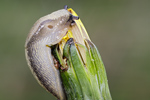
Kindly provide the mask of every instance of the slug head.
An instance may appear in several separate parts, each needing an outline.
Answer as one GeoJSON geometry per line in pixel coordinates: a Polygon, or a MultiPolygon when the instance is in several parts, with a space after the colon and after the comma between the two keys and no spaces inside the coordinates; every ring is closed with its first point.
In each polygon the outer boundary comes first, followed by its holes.
{"type": "Polygon", "coordinates": [[[46,44],[51,46],[52,45],[56,44],[61,41],[61,40],[66,34],[69,29],[70,29],[71,25],[73,25],[74,21],[72,21],[78,19],[78,17],[73,16],[70,12],[65,9],[61,9],[61,10],[56,11],[39,19],[34,25],[31,30],[27,38],[26,43],[26,47],[29,43],[30,44],[37,42],[36,43],[42,40],[42,42],[45,42],[46,44]]]}

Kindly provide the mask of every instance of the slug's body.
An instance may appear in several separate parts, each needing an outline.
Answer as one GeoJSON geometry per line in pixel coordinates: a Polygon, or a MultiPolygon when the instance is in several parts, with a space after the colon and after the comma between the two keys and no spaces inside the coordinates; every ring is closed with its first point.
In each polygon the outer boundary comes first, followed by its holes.
{"type": "Polygon", "coordinates": [[[58,99],[63,100],[65,99],[65,94],[64,94],[58,69],[56,68],[55,68],[51,52],[51,48],[49,46],[59,43],[61,40],[65,35],[70,27],[71,23],[71,21],[69,21],[71,15],[70,14],[67,10],[63,9],[61,10],[59,10],[41,18],[35,23],[30,32],[26,40],[25,47],[25,52],[27,61],[30,68],[32,72],[41,85],[58,98],[58,99]]]}

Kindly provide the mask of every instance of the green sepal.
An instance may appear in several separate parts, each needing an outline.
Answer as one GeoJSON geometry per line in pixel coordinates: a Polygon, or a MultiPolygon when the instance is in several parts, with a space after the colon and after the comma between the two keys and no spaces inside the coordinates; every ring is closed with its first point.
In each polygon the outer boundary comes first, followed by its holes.
{"type": "Polygon", "coordinates": [[[85,100],[94,100],[94,96],[92,92],[93,92],[92,89],[90,82],[90,77],[89,79],[87,72],[86,74],[86,69],[85,65],[84,65],[82,60],[76,47],[74,43],[75,42],[72,42],[70,48],[70,53],[69,53],[71,58],[71,62],[72,64],[78,79],[81,86],[82,91],[84,99],[85,100]]]}
{"type": "Polygon", "coordinates": [[[71,88],[69,89],[65,88],[65,91],[67,96],[69,95],[71,95],[71,98],[69,98],[67,97],[67,100],[83,100],[83,96],[80,83],[79,82],[73,67],[72,65],[71,58],[69,54],[70,46],[70,44],[73,40],[71,37],[66,43],[63,50],[63,57],[66,59],[68,68],[67,71],[62,71],[61,74],[62,79],[64,87],[65,86],[67,85],[71,88]],[[65,84],[66,80],[68,83],[69,84],[65,84]]]}
{"type": "Polygon", "coordinates": [[[107,77],[104,65],[100,55],[99,52],[96,47],[91,41],[87,40],[85,40],[85,43],[89,51],[89,53],[93,63],[95,66],[98,79],[99,88],[101,92],[104,99],[105,100],[112,100],[110,93],[108,84],[107,77]]]}
{"type": "Polygon", "coordinates": [[[92,91],[94,98],[93,100],[103,100],[103,98],[99,88],[99,84],[97,80],[98,80],[96,69],[94,62],[93,64],[93,59],[91,59],[88,49],[83,45],[79,44],[76,45],[81,48],[83,49],[81,50],[84,50],[86,58],[85,64],[87,69],[87,74],[90,80],[91,85],[92,89],[93,93],[92,91]]]}
{"type": "MultiPolygon", "coordinates": [[[[63,74],[61,74],[62,70],[60,69],[61,78],[63,82],[62,82],[64,87],[64,91],[67,93],[66,97],[67,95],[67,100],[71,100],[71,99],[75,97],[71,94],[73,94],[73,90],[72,92],[70,85],[68,84],[70,83],[68,78],[65,73],[63,74]]],[[[52,54],[56,60],[57,60],[62,67],[61,63],[62,64],[64,62],[62,58],[62,54],[61,56],[58,50],[58,44],[51,46],[52,52],[52,54]]]]}

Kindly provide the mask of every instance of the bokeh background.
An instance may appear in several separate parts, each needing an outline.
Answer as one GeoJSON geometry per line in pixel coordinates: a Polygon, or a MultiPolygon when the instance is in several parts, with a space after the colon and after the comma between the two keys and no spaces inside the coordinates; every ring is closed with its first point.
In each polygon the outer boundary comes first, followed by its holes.
{"type": "Polygon", "coordinates": [[[30,29],[36,20],[43,16],[48,14],[59,9],[62,9],[64,5],[67,5],[75,10],[81,19],[85,26],[90,36],[92,41],[95,43],[99,50],[106,68],[110,89],[113,100],[150,100],[150,0],[81,0],[17,0],[0,0],[0,100],[56,100],[53,96],[44,90],[37,82],[34,78],[29,69],[26,62],[24,52],[24,46],[25,40],[30,29]]]}

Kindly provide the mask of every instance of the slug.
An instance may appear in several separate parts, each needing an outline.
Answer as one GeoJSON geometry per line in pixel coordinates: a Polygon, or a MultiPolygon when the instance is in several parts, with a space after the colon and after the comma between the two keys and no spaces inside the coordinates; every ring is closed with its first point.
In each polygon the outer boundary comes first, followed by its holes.
{"type": "Polygon", "coordinates": [[[35,77],[39,83],[41,85],[48,91],[58,98],[60,100],[64,100],[66,99],[61,82],[60,74],[59,73],[59,69],[57,69],[54,65],[53,56],[52,58],[51,50],[50,46],[56,44],[60,42],[63,37],[64,37],[74,21],[72,20],[78,19],[77,16],[73,16],[67,9],[62,9],[52,13],[41,18],[34,24],[29,33],[25,43],[25,52],[26,58],[28,65],[32,72],[35,77]]]}

